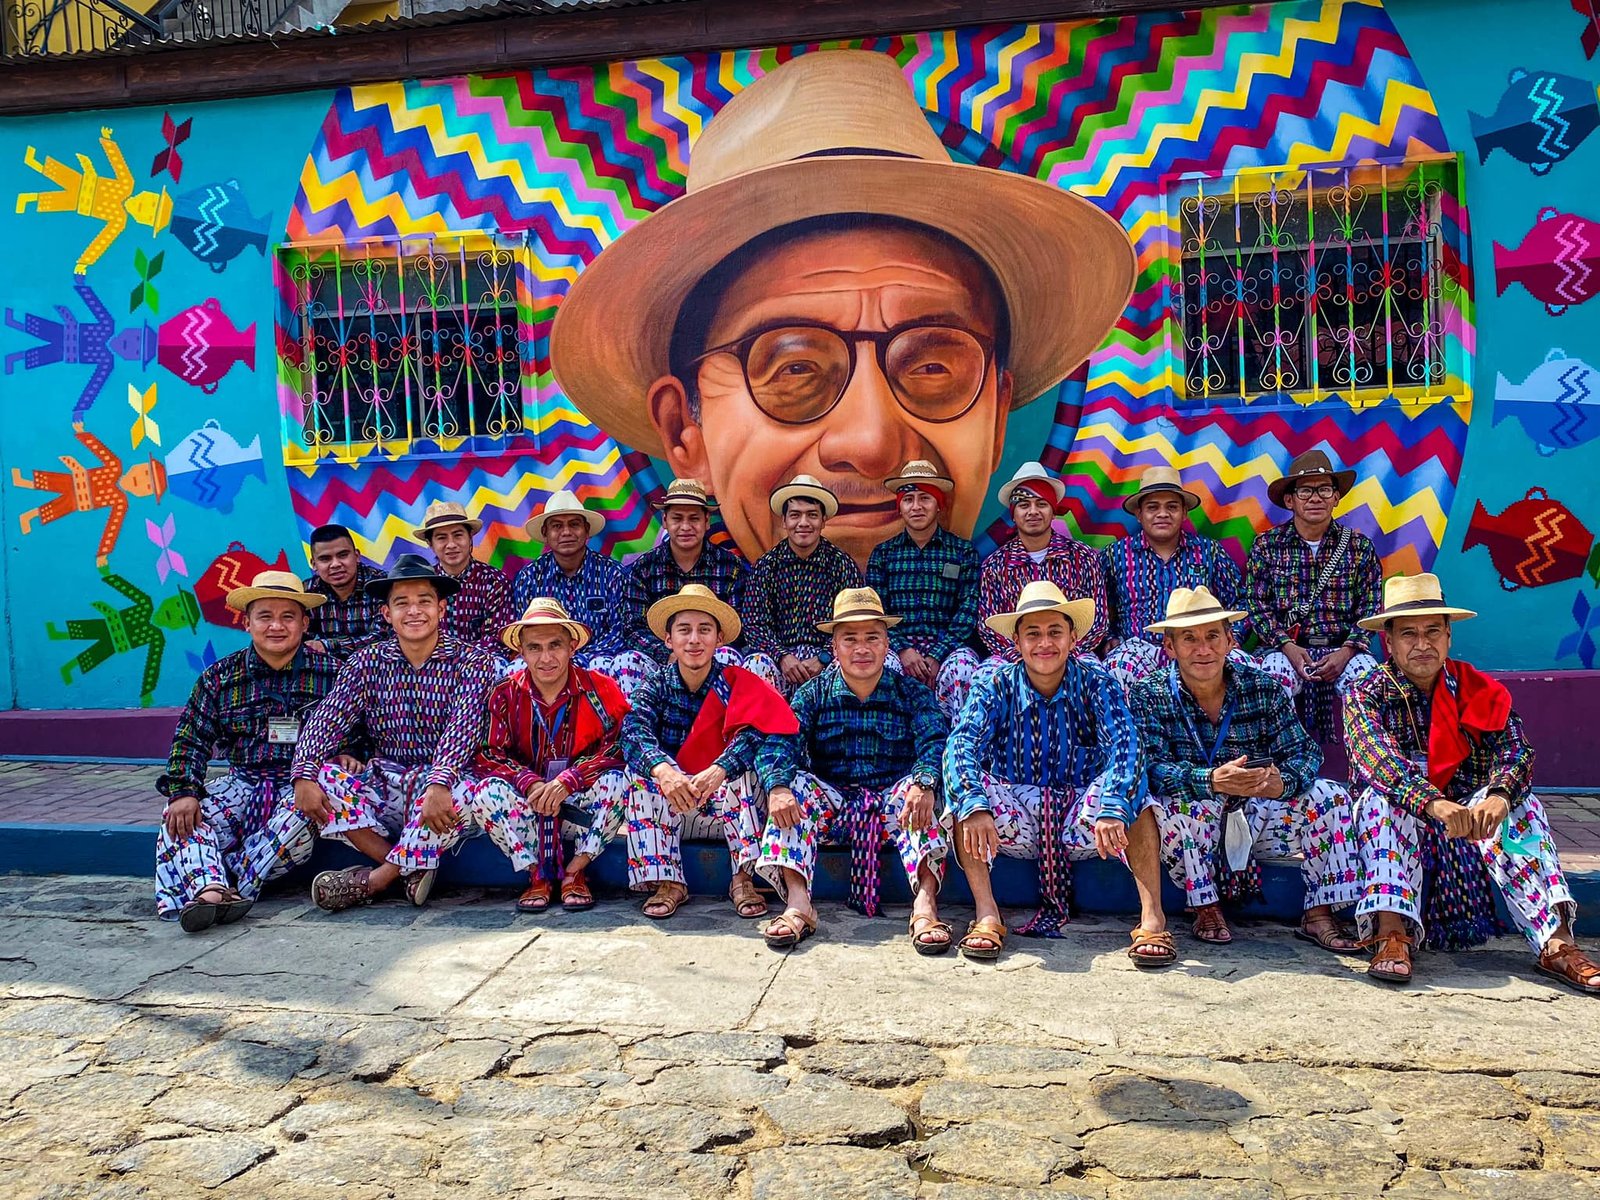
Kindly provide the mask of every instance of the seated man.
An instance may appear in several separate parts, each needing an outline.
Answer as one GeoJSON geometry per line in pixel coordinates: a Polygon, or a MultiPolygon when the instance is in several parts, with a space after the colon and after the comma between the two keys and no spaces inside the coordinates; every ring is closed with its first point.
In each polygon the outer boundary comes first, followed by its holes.
{"type": "Polygon", "coordinates": [[[703,585],[689,584],[676,594],[654,602],[648,613],[649,626],[670,650],[670,664],[636,692],[622,728],[621,746],[632,789],[628,814],[629,884],[634,891],[652,891],[641,910],[654,920],[670,918],[687,898],[681,848],[684,816],[700,813],[720,824],[732,857],[733,873],[729,895],[740,918],[757,920],[768,912],[750,874],[765,821],[752,765],[763,734],[793,733],[797,728],[792,710],[774,688],[746,668],[718,663],[715,655],[724,642],[737,639],[742,629],[738,614],[703,585]]]}
{"type": "Polygon", "coordinates": [[[1391,661],[1352,687],[1345,709],[1346,737],[1357,800],[1356,829],[1365,885],[1356,913],[1361,934],[1378,947],[1367,972],[1384,982],[1405,983],[1412,977],[1411,947],[1419,943],[1448,951],[1480,944],[1501,930],[1494,908],[1495,890],[1535,952],[1538,971],[1590,995],[1600,993],[1600,969],[1576,946],[1572,928],[1577,908],[1564,877],[1542,805],[1532,791],[1533,752],[1505,685],[1450,657],[1453,621],[1472,618],[1472,611],[1446,605],[1437,576],[1422,574],[1388,579],[1382,610],[1362,622],[1364,629],[1386,633],[1391,661]]]}
{"type": "Polygon", "coordinates": [[[1195,914],[1194,933],[1200,940],[1222,945],[1233,940],[1219,902],[1260,893],[1259,869],[1245,862],[1234,872],[1226,868],[1251,856],[1282,857],[1302,855],[1305,896],[1299,935],[1331,951],[1357,950],[1357,943],[1341,934],[1332,909],[1353,905],[1361,892],[1354,856],[1349,794],[1341,785],[1317,778],[1323,752],[1296,718],[1292,702],[1280,685],[1257,666],[1233,658],[1233,625],[1244,613],[1227,608],[1205,588],[1178,588],[1167,603],[1166,618],[1148,627],[1163,638],[1170,665],[1134,687],[1129,697],[1146,757],[1152,805],[1156,808],[1168,869],[1195,914]],[[1224,842],[1224,827],[1236,810],[1243,825],[1224,842]]]}
{"type": "Polygon", "coordinates": [[[564,489],[554,492],[541,511],[524,525],[529,536],[545,545],[544,553],[517,572],[512,584],[513,612],[524,612],[535,598],[546,597],[557,601],[590,631],[590,638],[572,660],[576,665],[608,675],[612,658],[623,649],[618,606],[625,576],[622,566],[607,554],[589,551],[588,542],[604,528],[604,515],[585,506],[572,491],[564,489]]]}
{"type": "Polygon", "coordinates": [[[1138,967],[1164,967],[1176,961],[1176,948],[1161,908],[1159,838],[1155,812],[1147,806],[1143,761],[1135,726],[1122,689],[1093,658],[1073,654],[1077,630],[1096,628],[1093,599],[1068,600],[1050,581],[1034,581],[1024,587],[1013,611],[987,617],[988,628],[1013,643],[1022,660],[980,673],[951,733],[943,762],[946,801],[956,822],[955,846],[975,901],[976,917],[957,946],[968,958],[993,959],[1002,951],[1007,933],[991,888],[990,868],[997,854],[1039,859],[1040,910],[1017,933],[1056,938],[1068,917],[1071,888],[1070,859],[1118,856],[1132,872],[1140,899],[1141,918],[1128,953],[1138,967]]]}
{"type": "Polygon", "coordinates": [[[414,536],[432,549],[440,573],[456,586],[442,615],[441,630],[459,640],[486,652],[498,665],[507,661],[499,633],[513,618],[510,583],[503,571],[473,557],[473,540],[483,521],[469,516],[464,506],[454,501],[435,501],[428,506],[421,526],[413,530],[414,536]]]}
{"type": "MultiPolygon", "coordinates": [[[[1177,588],[1205,588],[1227,608],[1236,603],[1241,584],[1239,567],[1218,542],[1186,527],[1186,515],[1200,506],[1200,497],[1184,489],[1178,471],[1162,465],[1145,470],[1139,489],[1122,504],[1139,523],[1139,531],[1116,541],[1101,552],[1108,605],[1108,637],[1102,647],[1107,670],[1127,689],[1166,666],[1161,636],[1147,631],[1164,616],[1169,598],[1177,588]]],[[[1235,661],[1252,661],[1241,649],[1235,653],[1235,661]]]]}
{"type": "Polygon", "coordinates": [[[838,499],[810,475],[797,475],[792,481],[775,489],[769,499],[770,510],[782,520],[786,537],[759,559],[750,569],[740,610],[748,649],[762,654],[778,664],[782,689],[788,693],[821,673],[831,660],[829,641],[818,631],[839,591],[861,586],[861,574],[853,559],[823,536],[824,524],[838,512],[838,499]]]}
{"type": "Polygon", "coordinates": [[[497,684],[489,696],[487,744],[476,755],[477,788],[504,793],[482,803],[491,810],[520,811],[532,846],[512,861],[529,872],[529,885],[517,902],[519,912],[541,911],[549,907],[554,881],[560,879],[560,901],[567,911],[581,911],[594,906],[585,871],[619,830],[625,814],[628,782],[622,773],[618,738],[628,703],[613,680],[576,665],[575,658],[590,639],[589,627],[571,617],[558,600],[535,596],[520,619],[504,630],[505,645],[515,649],[527,666],[497,684]],[[587,820],[575,830],[575,855],[563,870],[562,820],[582,815],[587,820]]]}
{"type": "Polygon", "coordinates": [[[867,587],[841,590],[832,606],[833,618],[818,627],[831,636],[837,668],[801,686],[793,702],[798,732],[766,739],[757,756],[756,773],[767,794],[768,818],[756,867],[786,899],[786,910],[763,930],[769,947],[792,948],[816,931],[817,919],[810,892],[820,842],[848,839],[852,852],[851,906],[869,916],[877,916],[879,855],[885,842],[894,846],[914,896],[909,934],[918,954],[943,954],[951,945],[950,926],[938,919],[937,898],[946,847],[935,810],[940,764],[949,727],[931,690],[911,677],[885,669],[889,630],[899,618],[886,615],[877,593],[867,587]]]}
{"type": "Polygon", "coordinates": [[[350,531],[344,525],[326,524],[312,531],[309,541],[312,575],[303,582],[306,591],[324,598],[325,603],[310,610],[310,624],[307,645],[310,650],[324,650],[342,660],[367,645],[391,636],[392,632],[381,616],[381,605],[366,592],[366,584],[383,577],[383,571],[361,560],[350,531]]]}
{"type": "Polygon", "coordinates": [[[332,656],[303,650],[309,612],[325,602],[287,572],[265,571],[227,595],[228,606],[243,613],[250,645],[215,662],[202,672],[177,723],[167,771],[156,784],[167,802],[156,846],[156,897],[158,916],[176,916],[187,933],[236,921],[248,911],[266,881],[309,859],[315,842],[307,820],[294,806],[289,772],[302,719],[331,691],[339,664],[332,656]],[[228,761],[228,773],[208,781],[206,766],[215,753],[228,761]]]}
{"type": "Polygon", "coordinates": [[[866,583],[901,620],[890,631],[891,665],[934,689],[943,710],[950,719],[959,711],[981,659],[976,654],[979,577],[979,559],[972,542],[940,526],[940,516],[947,508],[955,484],[927,460],[912,460],[884,485],[895,492],[904,530],[873,548],[866,570],[866,583]]]}
{"type": "Polygon", "coordinates": [[[427,903],[441,854],[469,831],[469,820],[485,828],[503,852],[514,859],[525,837],[512,811],[488,807],[501,793],[472,790],[467,770],[483,735],[486,697],[497,675],[497,662],[480,650],[439,629],[446,601],[460,586],[417,555],[402,555],[384,578],[368,585],[397,637],[360,650],[343,665],[326,703],[319,706],[301,733],[292,768],[296,804],[326,835],[346,842],[380,865],[322,872],[313,882],[312,895],[318,906],[332,912],[367,903],[403,876],[407,898],[418,907],[427,903]],[[364,727],[374,752],[366,770],[357,775],[330,758],[359,722],[364,727]]]}

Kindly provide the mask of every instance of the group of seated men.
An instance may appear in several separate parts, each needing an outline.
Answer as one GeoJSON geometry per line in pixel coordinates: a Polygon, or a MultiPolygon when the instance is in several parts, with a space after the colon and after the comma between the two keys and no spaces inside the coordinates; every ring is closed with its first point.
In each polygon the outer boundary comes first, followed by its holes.
{"type": "Polygon", "coordinates": [[[1055,528],[1065,488],[1038,463],[1025,464],[1000,490],[1016,533],[985,559],[940,524],[954,485],[927,461],[910,461],[890,480],[905,528],[873,550],[865,572],[822,535],[838,500],[814,478],[797,476],[770,497],[786,537],[752,566],[707,538],[714,502],[697,480],[674,480],[658,505],[665,539],[625,567],[588,548],[604,517],[558,491],[526,528],[547,549],[512,580],[472,555],[478,521],[449,501],[431,504],[416,535],[435,556],[402,555],[386,574],[360,561],[348,530],[326,526],[311,535],[312,579],[269,570],[229,595],[251,644],[205,669],[179,722],[161,791],[168,801],[156,855],[157,909],[192,932],[242,918],[267,881],[310,857],[317,836],[344,841],[372,863],[316,875],[312,898],[329,912],[369,903],[398,884],[412,905],[426,904],[443,852],[482,832],[529,879],[519,910],[591,908],[588,866],[625,831],[628,882],[649,918],[667,920],[687,901],[683,836],[720,832],[731,854],[730,902],[778,950],[798,945],[819,929],[812,891],[820,845],[849,847],[852,908],[878,913],[881,851],[892,848],[913,898],[908,937],[918,954],[997,958],[1011,934],[1058,937],[1072,905],[1072,860],[1117,857],[1136,883],[1141,913],[1127,953],[1139,968],[1167,967],[1178,958],[1161,902],[1162,865],[1183,892],[1199,942],[1232,941],[1222,904],[1260,893],[1259,859],[1300,855],[1306,893],[1298,935],[1334,953],[1371,948],[1370,976],[1390,983],[1410,980],[1413,947],[1466,948],[1497,934],[1496,891],[1545,973],[1587,993],[1600,992],[1600,971],[1572,940],[1573,905],[1532,780],[1532,751],[1504,686],[1450,656],[1452,624],[1474,614],[1447,604],[1435,575],[1381,577],[1372,543],[1331,515],[1354,478],[1312,451],[1268,489],[1291,518],[1255,539],[1244,571],[1186,520],[1199,501],[1169,468],[1152,468],[1125,505],[1140,529],[1098,554],[1055,528]],[[989,875],[998,854],[1038,860],[1039,910],[1015,930],[1003,923],[989,875]],[[940,884],[952,848],[976,907],[960,938],[938,912],[940,884]],[[1353,785],[1321,778],[1322,746],[1340,702],[1353,785]],[[783,900],[771,920],[758,876],[783,900]],[[1373,633],[1386,637],[1387,662],[1371,655],[1373,633]],[[206,778],[214,753],[228,761],[227,774],[206,778]]]}

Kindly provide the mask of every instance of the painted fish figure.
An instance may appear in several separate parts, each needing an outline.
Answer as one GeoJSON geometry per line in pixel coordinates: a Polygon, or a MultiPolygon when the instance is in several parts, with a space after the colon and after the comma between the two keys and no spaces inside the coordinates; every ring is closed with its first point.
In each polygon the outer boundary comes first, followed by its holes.
{"type": "Polygon", "coordinates": [[[220,301],[212,297],[179,313],[161,324],[157,334],[157,361],[179,378],[208,394],[214,393],[221,378],[238,362],[253,370],[255,358],[255,323],[242,330],[237,329],[221,308],[220,301]]]}
{"type": "Polygon", "coordinates": [[[1514,250],[1495,242],[1493,248],[1497,294],[1504,294],[1513,282],[1519,284],[1544,304],[1550,315],[1562,315],[1570,305],[1582,303],[1600,291],[1600,225],[1586,218],[1547,207],[1539,212],[1536,223],[1514,250]]]}
{"type": "Polygon", "coordinates": [[[1529,167],[1535,175],[1544,175],[1556,164],[1567,159],[1600,124],[1600,100],[1593,85],[1575,77],[1547,71],[1529,72],[1518,67],[1510,73],[1508,85],[1493,113],[1487,116],[1468,111],[1470,126],[1482,163],[1498,148],[1529,167]]]}
{"type": "Polygon", "coordinates": [[[269,218],[252,215],[237,180],[229,180],[223,183],[208,184],[175,197],[170,228],[182,245],[216,273],[246,249],[254,246],[264,257],[267,248],[269,218]]]}
{"type": "Polygon", "coordinates": [[[1551,349],[1541,366],[1534,369],[1519,385],[1497,374],[1493,423],[1498,424],[1508,417],[1516,417],[1542,456],[1551,456],[1559,450],[1575,448],[1600,436],[1600,371],[1579,359],[1567,357],[1561,349],[1551,349]]]}
{"type": "Polygon", "coordinates": [[[180,441],[165,457],[168,487],[173,494],[202,507],[228,514],[245,482],[252,477],[265,480],[259,435],[244,448],[214,420],[210,420],[180,441]]]}
{"type": "Polygon", "coordinates": [[[194,592],[205,620],[209,623],[227,628],[242,628],[243,616],[226,605],[226,597],[229,591],[249,584],[259,572],[270,570],[286,571],[290,569],[287,553],[281,550],[276,559],[269,563],[236,541],[206,567],[194,584],[194,592]]]}
{"type": "Polygon", "coordinates": [[[1594,543],[1594,536],[1564,504],[1550,498],[1543,488],[1534,487],[1500,514],[1491,517],[1480,500],[1474,507],[1462,550],[1485,546],[1506,590],[1543,586],[1576,578],[1581,575],[1594,543]]]}

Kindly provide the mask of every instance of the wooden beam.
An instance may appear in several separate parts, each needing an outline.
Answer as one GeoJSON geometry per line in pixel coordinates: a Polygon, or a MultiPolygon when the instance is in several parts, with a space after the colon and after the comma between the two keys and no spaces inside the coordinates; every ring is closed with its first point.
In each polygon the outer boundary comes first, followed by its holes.
{"type": "Polygon", "coordinates": [[[378,28],[327,34],[297,34],[278,39],[153,48],[135,54],[20,62],[0,68],[0,114],[26,114],[211,100],[478,72],[890,34],[979,24],[1092,19],[1144,12],[1221,6],[1226,0],[729,0],[684,0],[660,5],[464,21],[458,24],[378,28]]]}

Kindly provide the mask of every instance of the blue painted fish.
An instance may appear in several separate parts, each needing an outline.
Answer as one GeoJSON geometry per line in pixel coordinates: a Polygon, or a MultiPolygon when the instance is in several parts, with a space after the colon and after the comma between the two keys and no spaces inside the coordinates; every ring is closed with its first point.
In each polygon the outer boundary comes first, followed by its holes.
{"type": "Polygon", "coordinates": [[[223,183],[209,184],[177,196],[173,203],[171,230],[186,248],[215,272],[220,272],[245,249],[252,246],[265,256],[268,242],[270,216],[258,217],[251,213],[237,180],[229,180],[223,183]]]}
{"type": "Polygon", "coordinates": [[[224,513],[230,512],[240,490],[250,478],[265,479],[259,435],[246,447],[241,445],[214,420],[209,420],[176,445],[165,457],[168,487],[173,494],[196,505],[224,513]]]}
{"type": "Polygon", "coordinates": [[[1600,371],[1579,359],[1568,357],[1560,348],[1549,351],[1544,361],[1520,383],[1514,383],[1501,374],[1496,377],[1494,421],[1497,425],[1508,417],[1516,418],[1541,455],[1550,456],[1561,450],[1578,447],[1600,436],[1600,371]]]}
{"type": "Polygon", "coordinates": [[[1571,155],[1600,124],[1600,106],[1595,87],[1582,79],[1550,71],[1530,72],[1518,67],[1510,73],[1509,82],[1494,112],[1487,116],[1469,111],[1470,128],[1483,163],[1496,148],[1528,166],[1535,175],[1542,175],[1571,155]]]}

